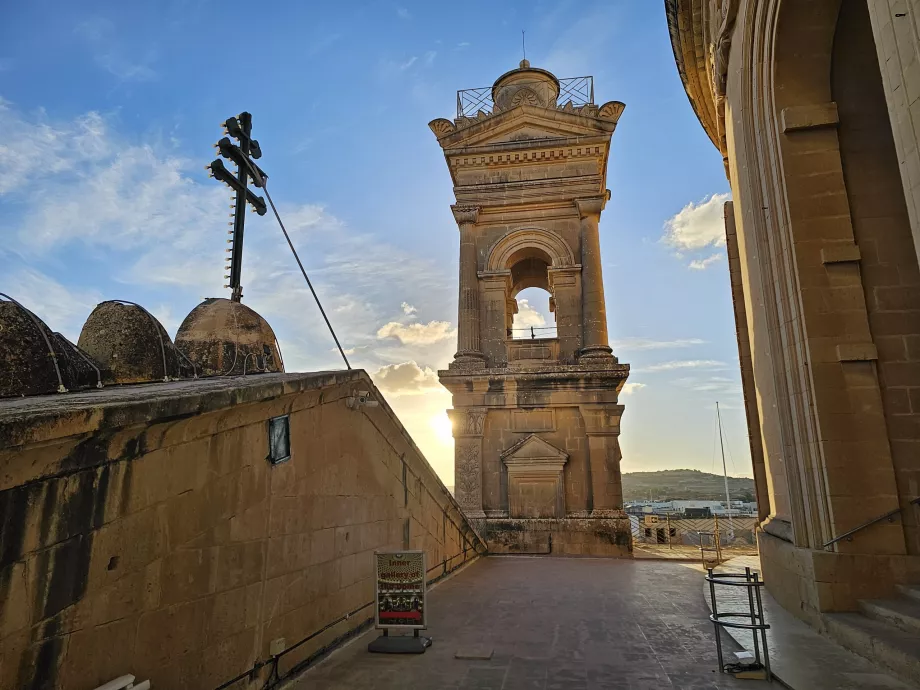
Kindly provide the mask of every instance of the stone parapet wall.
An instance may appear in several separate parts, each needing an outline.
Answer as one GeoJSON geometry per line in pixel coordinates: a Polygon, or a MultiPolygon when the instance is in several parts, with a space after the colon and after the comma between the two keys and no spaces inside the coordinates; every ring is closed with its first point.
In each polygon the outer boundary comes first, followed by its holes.
{"type": "Polygon", "coordinates": [[[515,519],[507,518],[478,520],[476,524],[480,533],[487,542],[491,554],[532,554],[566,556],[588,556],[619,557],[632,555],[632,543],[629,516],[616,514],[608,517],[569,517],[558,519],[515,519]]]}
{"type": "Polygon", "coordinates": [[[364,371],[315,374],[281,374],[113,388],[91,393],[2,401],[0,412],[0,689],[91,688],[127,672],[152,681],[154,688],[214,688],[266,659],[350,613],[354,614],[279,659],[281,673],[372,618],[374,549],[424,548],[433,578],[483,554],[486,547],[384,401],[376,408],[349,408],[345,400],[358,389],[376,391],[364,371]],[[275,466],[268,463],[268,418],[290,414],[291,459],[275,466]]]}
{"type": "Polygon", "coordinates": [[[857,610],[859,600],[891,597],[898,583],[920,581],[920,557],[901,554],[848,554],[799,547],[763,531],[757,531],[758,548],[765,581],[771,593],[784,608],[818,628],[825,628],[821,613],[857,610]]]}

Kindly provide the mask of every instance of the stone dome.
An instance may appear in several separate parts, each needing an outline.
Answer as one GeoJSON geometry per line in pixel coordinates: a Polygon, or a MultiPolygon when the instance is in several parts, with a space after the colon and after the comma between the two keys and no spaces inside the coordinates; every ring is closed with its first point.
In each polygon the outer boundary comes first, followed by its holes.
{"type": "Polygon", "coordinates": [[[193,309],[179,327],[176,337],[176,345],[198,368],[200,373],[205,376],[236,375],[269,372],[283,372],[284,368],[274,332],[266,320],[253,310],[243,304],[223,298],[209,298],[193,309]]]}
{"type": "Polygon", "coordinates": [[[522,105],[530,105],[545,108],[555,108],[560,91],[560,85],[558,79],[551,72],[541,69],[531,67],[529,61],[522,60],[518,69],[508,71],[496,80],[492,88],[492,95],[495,111],[503,111],[522,105]]]}
{"type": "Polygon", "coordinates": [[[55,333],[33,313],[15,301],[0,301],[0,397],[26,396],[85,389],[100,386],[108,376],[103,367],[59,333],[55,333]]]}
{"type": "Polygon", "coordinates": [[[155,317],[139,305],[118,300],[102,302],[96,307],[85,322],[78,341],[78,345],[107,368],[116,383],[123,384],[159,381],[192,377],[195,373],[193,366],[182,357],[164,328],[155,317]]]}

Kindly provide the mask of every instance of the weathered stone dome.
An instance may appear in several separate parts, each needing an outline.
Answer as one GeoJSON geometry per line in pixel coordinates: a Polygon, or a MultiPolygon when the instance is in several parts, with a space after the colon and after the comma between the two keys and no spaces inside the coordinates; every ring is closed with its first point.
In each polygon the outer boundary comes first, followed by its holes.
{"type": "Polygon", "coordinates": [[[78,345],[107,368],[116,383],[124,384],[156,381],[192,377],[195,372],[191,364],[185,360],[176,348],[165,329],[154,316],[139,305],[121,301],[107,301],[99,304],[90,315],[84,325],[79,338],[78,345]]]}
{"type": "Polygon", "coordinates": [[[107,376],[104,368],[60,334],[54,332],[33,313],[14,301],[0,301],[0,397],[27,396],[84,389],[99,386],[107,376]]]}
{"type": "Polygon", "coordinates": [[[176,345],[198,368],[201,374],[206,376],[233,375],[267,372],[283,372],[284,368],[274,332],[266,320],[246,305],[223,298],[209,298],[193,309],[179,327],[176,338],[176,345]]]}

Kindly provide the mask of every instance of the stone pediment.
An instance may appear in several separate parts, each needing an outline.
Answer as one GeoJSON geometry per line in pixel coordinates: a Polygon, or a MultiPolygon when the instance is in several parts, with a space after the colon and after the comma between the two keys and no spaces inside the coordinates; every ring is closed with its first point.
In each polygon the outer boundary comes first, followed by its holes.
{"type": "Polygon", "coordinates": [[[544,440],[535,434],[531,434],[504,451],[501,456],[506,465],[517,465],[550,464],[562,466],[568,459],[568,454],[544,440]]]}
{"type": "Polygon", "coordinates": [[[610,137],[615,127],[614,121],[559,110],[528,106],[521,106],[502,112],[480,120],[475,120],[469,125],[450,132],[447,126],[448,121],[436,121],[441,123],[441,133],[437,132],[442,146],[448,152],[452,149],[485,146],[521,141],[536,141],[577,137],[610,137]]]}

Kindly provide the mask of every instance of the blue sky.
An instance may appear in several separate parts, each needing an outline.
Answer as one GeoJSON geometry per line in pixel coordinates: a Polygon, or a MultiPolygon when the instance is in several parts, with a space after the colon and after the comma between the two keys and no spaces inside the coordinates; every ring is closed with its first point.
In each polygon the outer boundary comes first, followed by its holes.
{"type": "MultiPolygon", "coordinates": [[[[613,194],[600,226],[611,339],[618,357],[633,366],[623,423],[624,471],[678,467],[713,470],[714,402],[720,400],[730,453],[729,473],[750,475],[726,262],[721,243],[721,205],[729,192],[719,156],[696,120],[678,80],[661,1],[469,2],[451,6],[430,2],[268,3],[209,2],[77,3],[38,1],[6,7],[0,33],[0,213],[0,288],[30,306],[54,328],[75,339],[89,311],[102,299],[118,298],[141,302],[161,319],[171,334],[203,296],[225,296],[222,276],[229,194],[205,173],[223,119],[246,109],[252,112],[270,188],[353,363],[369,370],[445,482],[452,485],[452,448],[443,411],[450,401],[433,373],[447,364],[455,348],[458,233],[449,208],[453,196],[444,158],[426,122],[454,115],[457,89],[487,86],[521,59],[521,29],[527,29],[527,58],[561,77],[594,75],[596,101],[621,100],[628,104],[613,140],[607,183],[613,194]]],[[[273,323],[289,370],[333,369],[341,364],[274,221],[249,215],[244,256],[244,300],[273,323]]],[[[548,319],[541,301],[523,294],[521,324],[548,319]]]]}

